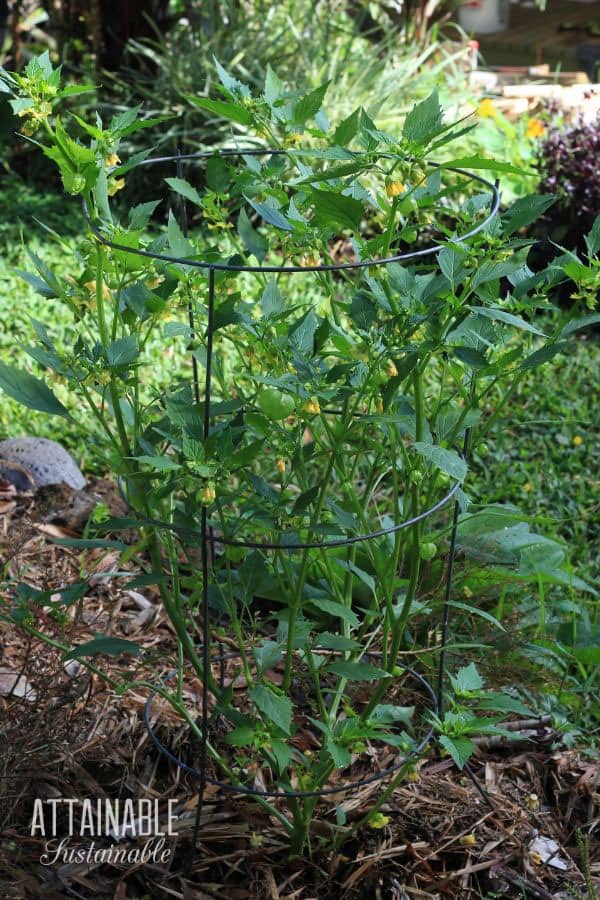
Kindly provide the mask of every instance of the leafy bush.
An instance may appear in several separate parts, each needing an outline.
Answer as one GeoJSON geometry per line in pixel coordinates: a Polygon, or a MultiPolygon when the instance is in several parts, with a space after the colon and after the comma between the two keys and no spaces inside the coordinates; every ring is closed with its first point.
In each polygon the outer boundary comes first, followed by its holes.
{"type": "Polygon", "coordinates": [[[600,151],[600,118],[590,123],[580,122],[571,127],[552,128],[540,148],[538,164],[541,178],[540,189],[558,196],[558,201],[553,210],[550,223],[550,232],[553,239],[569,247],[584,249],[584,236],[591,228],[600,208],[600,182],[597,175],[597,168],[600,151]]]}
{"type": "MultiPolygon", "coordinates": [[[[218,66],[220,98],[192,97],[195,107],[269,140],[274,151],[208,156],[202,176],[192,165],[166,180],[170,195],[166,229],[161,227],[164,196],[151,196],[118,219],[109,199],[125,188],[126,175],[144,159],[120,160],[121,142],[149,124],[133,109],[67,130],[56,112],[65,92],[46,54],[19,75],[0,74],[14,109],[60,171],[66,192],[84,199],[94,224],[79,246],[78,267],[60,279],[37,257],[27,279],[50,302],[63,305],[72,314],[72,332],[61,345],[37,322],[38,343],[27,351],[37,364],[70,387],[64,404],[39,377],[2,363],[0,387],[30,408],[67,418],[72,401],[87,406],[104,436],[106,457],[129,499],[131,517],[104,528],[139,527],[147,580],[155,580],[179,644],[176,684],[163,680],[155,688],[201,738],[196,711],[184,703],[183,682],[189,670],[209,686],[211,698],[207,751],[214,765],[239,787],[258,758],[263,778],[275,789],[317,791],[362,758],[368,746],[391,746],[407,759],[396,778],[408,774],[426,717],[403,675],[400,652],[424,644],[447,552],[448,525],[424,513],[453,489],[463,511],[459,531],[461,551],[479,561],[489,580],[589,588],[570,573],[558,545],[534,535],[513,509],[471,509],[465,492],[467,428],[485,436],[526,374],[560,351],[590,317],[557,324],[549,335],[530,322],[549,284],[565,276],[566,260],[537,275],[527,268],[528,244],[516,236],[551,201],[539,196],[518,201],[502,215],[490,215],[490,193],[455,170],[458,162],[430,166],[428,157],[450,144],[463,127],[445,124],[436,92],[412,108],[398,138],[379,128],[361,107],[331,128],[323,108],[327,83],[306,93],[288,86],[270,69],[259,94],[218,66]],[[234,672],[247,687],[242,696],[220,683],[196,646],[197,618],[209,616],[209,604],[235,643],[234,672]],[[329,271],[320,263],[387,258],[425,226],[436,239],[435,251],[410,261],[329,271]],[[188,368],[155,387],[150,380],[152,335],[189,356],[188,368]],[[199,228],[188,234],[172,210],[186,201],[199,228]],[[198,540],[208,526],[219,538],[211,565],[198,540]],[[204,397],[212,360],[212,406],[204,397]],[[291,265],[284,279],[266,268],[291,265]],[[497,397],[493,415],[483,416],[492,395],[497,397]],[[251,537],[255,550],[235,544],[251,537]]],[[[142,652],[138,645],[105,634],[73,648],[61,640],[61,612],[56,602],[52,635],[39,631],[33,611],[45,599],[23,585],[11,584],[6,617],[98,670],[91,657],[142,652]]],[[[448,752],[463,765],[477,724],[465,704],[503,714],[512,707],[485,695],[477,672],[460,670],[448,719],[433,719],[448,752]]],[[[282,797],[290,816],[271,804],[298,853],[309,842],[316,797],[282,797]]],[[[508,164],[474,158],[472,167],[512,169],[508,164]]],[[[597,228],[590,237],[590,267],[597,265],[597,228]]],[[[103,546],[102,523],[96,523],[93,546],[103,546]]],[[[485,719],[479,729],[494,730],[498,721],[485,719]]]]}

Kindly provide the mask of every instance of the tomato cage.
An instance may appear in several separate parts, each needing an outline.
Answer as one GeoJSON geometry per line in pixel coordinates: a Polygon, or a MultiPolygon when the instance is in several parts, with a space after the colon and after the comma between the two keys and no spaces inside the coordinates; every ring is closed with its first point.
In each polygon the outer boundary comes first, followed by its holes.
{"type": "MultiPolygon", "coordinates": [[[[317,798],[343,794],[389,778],[405,769],[432,740],[434,728],[430,723],[393,764],[354,780],[325,784],[315,790],[278,786],[269,787],[247,784],[239,776],[228,771],[228,781],[209,772],[209,739],[211,744],[211,698],[215,683],[223,691],[227,666],[240,657],[240,652],[224,652],[222,641],[212,634],[217,623],[211,598],[217,548],[233,548],[243,551],[288,555],[363,545],[413,528],[452,503],[452,511],[445,568],[435,687],[417,670],[399,662],[387,681],[409,683],[431,712],[443,717],[445,672],[459,512],[458,494],[461,482],[455,480],[448,490],[419,513],[373,530],[350,528],[344,533],[330,523],[316,521],[305,527],[306,539],[294,529],[281,529],[278,539],[238,536],[239,521],[232,525],[212,517],[205,503],[197,510],[199,521],[190,526],[143,516],[134,508],[130,522],[176,534],[180,539],[193,539],[199,548],[201,576],[201,645],[197,648],[202,661],[200,713],[196,723],[198,766],[190,765],[160,740],[153,725],[155,701],[159,688],[148,697],[145,707],[145,722],[149,736],[162,756],[199,781],[199,796],[194,837],[195,847],[206,784],[215,785],[225,792],[272,799],[317,798]]],[[[199,337],[203,337],[203,356],[199,365],[198,356],[192,351],[192,398],[202,423],[202,437],[207,442],[221,411],[214,397],[214,344],[217,327],[218,276],[248,273],[256,275],[319,277],[326,273],[336,276],[354,271],[434,260],[440,248],[435,242],[407,253],[390,251],[377,258],[324,262],[309,258],[305,264],[251,264],[242,258],[199,259],[194,256],[178,256],[152,249],[134,248],[108,238],[91,216],[84,202],[84,214],[97,240],[111,250],[201,271],[207,278],[205,320],[200,324],[197,310],[191,298],[187,309],[190,343],[197,345],[199,337]]],[[[254,160],[260,158],[267,160],[285,156],[289,151],[248,147],[148,158],[139,164],[144,167],[173,165],[178,179],[182,179],[186,167],[205,166],[212,159],[254,160]]],[[[452,242],[463,243],[484,230],[499,210],[500,200],[498,185],[463,169],[425,162],[428,172],[444,169],[466,181],[481,185],[485,191],[484,214],[471,230],[453,237],[452,242]]],[[[185,195],[178,202],[181,233],[187,238],[190,229],[185,195]]],[[[347,659],[350,651],[330,648],[322,651],[328,658],[347,659]]],[[[360,661],[381,660],[381,655],[366,647],[359,652],[360,661]]],[[[466,426],[460,456],[468,457],[470,428],[466,426]]],[[[334,418],[345,414],[345,409],[325,408],[323,413],[334,418]]],[[[369,417],[353,412],[356,423],[369,426],[369,417]]],[[[292,644],[282,655],[296,654],[292,644]]],[[[314,179],[327,181],[327,170],[314,179]]]]}

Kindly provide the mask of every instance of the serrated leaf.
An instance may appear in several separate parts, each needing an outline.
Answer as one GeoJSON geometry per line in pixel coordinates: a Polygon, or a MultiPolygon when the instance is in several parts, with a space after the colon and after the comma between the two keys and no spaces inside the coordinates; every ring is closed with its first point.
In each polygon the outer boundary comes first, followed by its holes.
{"type": "Polygon", "coordinates": [[[598,215],[594,222],[591,230],[585,238],[589,256],[592,257],[596,255],[600,249],[600,215],[598,215]]]}
{"type": "Polygon", "coordinates": [[[578,331],[596,324],[600,323],[600,313],[592,313],[594,314],[587,315],[573,319],[564,326],[560,333],[560,337],[565,337],[578,331]]]}
{"type": "Polygon", "coordinates": [[[239,235],[248,251],[258,259],[259,263],[263,261],[268,250],[268,243],[267,239],[254,229],[244,208],[242,208],[239,213],[237,230],[239,235]]]}
{"type": "Polygon", "coordinates": [[[373,710],[369,718],[370,722],[385,724],[396,722],[401,722],[404,724],[409,724],[414,715],[415,707],[403,707],[392,704],[378,704],[373,710]]]}
{"type": "Polygon", "coordinates": [[[362,202],[351,197],[345,196],[333,191],[326,191],[314,188],[311,192],[314,202],[314,210],[315,218],[324,224],[329,224],[357,231],[364,214],[364,210],[362,202]]]}
{"type": "Polygon", "coordinates": [[[239,747],[251,745],[253,742],[255,735],[255,731],[253,727],[249,725],[240,725],[223,738],[225,744],[229,746],[239,747]]]}
{"type": "Polygon", "coordinates": [[[543,337],[547,337],[544,332],[519,317],[505,311],[505,310],[487,307],[479,307],[469,306],[468,308],[474,313],[479,316],[503,323],[517,328],[543,337]]]}
{"type": "Polygon", "coordinates": [[[249,693],[251,699],[266,718],[275,724],[285,733],[289,735],[291,732],[292,708],[292,703],[288,697],[278,694],[264,685],[257,684],[249,693]]]}
{"type": "Polygon", "coordinates": [[[333,140],[335,144],[346,147],[358,133],[360,126],[360,119],[361,109],[357,109],[342,121],[337,127],[334,133],[333,140]]]}
{"type": "Polygon", "coordinates": [[[450,755],[459,769],[463,769],[465,765],[476,750],[476,745],[468,738],[463,736],[450,738],[448,735],[439,735],[439,742],[450,755]]]}
{"type": "Polygon", "coordinates": [[[294,121],[299,124],[304,124],[318,113],[321,107],[330,82],[328,81],[300,99],[297,103],[294,109],[294,121]]]}
{"type": "Polygon", "coordinates": [[[141,653],[141,647],[137,644],[131,641],[116,637],[102,636],[93,639],[70,650],[65,655],[65,659],[74,659],[102,654],[112,656],[119,656],[122,654],[137,656],[141,653]]]}
{"type": "Polygon", "coordinates": [[[502,172],[520,175],[527,175],[539,177],[537,172],[520,168],[506,162],[477,156],[472,156],[468,157],[463,157],[449,161],[440,164],[440,168],[459,168],[468,170],[472,169],[502,172]]]}
{"type": "Polygon", "coordinates": [[[464,481],[467,473],[467,464],[455,451],[439,447],[439,446],[422,442],[415,442],[414,447],[421,456],[446,474],[460,482],[464,481]]]}
{"type": "Polygon", "coordinates": [[[288,231],[292,231],[293,227],[288,220],[280,211],[265,203],[254,201],[246,197],[247,201],[264,221],[282,230],[288,231]]]}
{"type": "Polygon", "coordinates": [[[405,120],[402,134],[405,140],[417,144],[425,144],[437,133],[442,125],[442,111],[439,101],[439,95],[437,89],[424,100],[414,105],[405,120]]]}
{"type": "Polygon", "coordinates": [[[340,651],[345,651],[358,649],[361,645],[356,641],[339,634],[335,634],[328,632],[323,632],[317,636],[315,642],[315,646],[324,649],[340,651]]]}
{"type": "Polygon", "coordinates": [[[348,622],[353,627],[358,627],[359,623],[358,617],[351,609],[336,601],[328,600],[324,598],[320,598],[317,600],[313,601],[320,611],[324,612],[348,622]]]}
{"type": "Polygon", "coordinates": [[[533,194],[524,197],[518,198],[506,211],[502,216],[503,233],[508,237],[534,221],[556,202],[556,196],[552,195],[545,195],[533,194]]]}
{"type": "Polygon", "coordinates": [[[368,663],[340,660],[332,663],[327,666],[327,671],[351,681],[378,681],[390,677],[388,673],[378,667],[368,663]]]}
{"type": "Polygon", "coordinates": [[[268,63],[266,73],[264,95],[266,101],[271,106],[281,97],[286,87],[273,70],[268,63]]]}
{"type": "Polygon", "coordinates": [[[19,403],[33,410],[68,417],[68,412],[45,383],[26,372],[0,362],[0,388],[7,394],[19,403]]]}
{"type": "Polygon", "coordinates": [[[280,644],[274,641],[266,640],[253,650],[253,651],[259,673],[262,673],[272,668],[280,662],[283,656],[283,652],[280,644]]]}
{"type": "Polygon", "coordinates": [[[246,108],[233,102],[229,102],[188,96],[188,99],[196,106],[217,116],[228,120],[240,125],[247,126],[251,125],[253,120],[252,116],[246,108]]]}
{"type": "Polygon", "coordinates": [[[124,367],[129,365],[139,356],[139,351],[136,335],[129,335],[111,342],[106,349],[106,356],[109,367],[114,368],[124,367]]]}
{"type": "Polygon", "coordinates": [[[560,352],[566,351],[569,346],[569,341],[560,341],[547,344],[524,359],[520,366],[521,369],[532,369],[547,362],[560,352]]]}
{"type": "Polygon", "coordinates": [[[337,769],[343,769],[350,765],[351,761],[351,754],[347,747],[345,747],[331,739],[326,741],[326,748],[334,764],[337,769]]]}
{"type": "Polygon", "coordinates": [[[454,676],[450,675],[451,682],[454,690],[457,694],[476,692],[480,691],[484,686],[484,681],[473,662],[468,665],[460,668],[454,676]]]}
{"type": "Polygon", "coordinates": [[[165,178],[165,182],[177,193],[189,200],[198,206],[202,206],[203,202],[197,190],[189,182],[184,179],[173,177],[171,178],[165,178]]]}

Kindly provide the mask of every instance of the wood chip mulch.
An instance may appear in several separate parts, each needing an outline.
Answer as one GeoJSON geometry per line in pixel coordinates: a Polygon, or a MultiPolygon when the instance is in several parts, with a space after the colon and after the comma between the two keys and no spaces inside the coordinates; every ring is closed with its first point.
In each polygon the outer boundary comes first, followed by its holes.
{"type": "MultiPolygon", "coordinates": [[[[120,697],[73,660],[64,664],[62,652],[28,638],[3,616],[0,610],[0,900],[43,897],[94,900],[140,900],[144,898],[294,900],[453,898],[533,898],[537,900],[573,900],[600,897],[600,764],[581,751],[561,748],[547,721],[522,723],[528,740],[509,745],[482,742],[469,772],[459,772],[449,759],[439,759],[433,749],[417,764],[418,778],[397,788],[382,810],[381,828],[364,827],[335,853],[322,850],[322,838],[345,826],[336,825],[335,806],[344,811],[347,824],[364,817],[381,789],[372,784],[348,796],[336,795],[323,801],[311,838],[312,855],[291,861],[278,820],[247,798],[226,794],[212,784],[207,787],[197,850],[190,870],[184,874],[198,797],[198,783],[159,755],[148,736],[142,719],[147,692],[134,689],[120,697]],[[167,839],[172,852],[168,864],[132,864],[59,861],[43,866],[44,838],[30,833],[34,798],[157,798],[162,809],[175,800],[176,835],[167,839]]],[[[42,589],[88,580],[87,596],[69,607],[63,624],[51,617],[51,605],[36,611],[36,627],[75,644],[105,632],[142,643],[151,653],[153,672],[136,659],[122,658],[110,662],[110,670],[152,680],[168,671],[176,643],[153,586],[131,591],[113,576],[119,552],[98,548],[85,551],[52,543],[52,537],[80,536],[81,517],[69,520],[64,496],[39,498],[11,494],[9,487],[0,485],[0,556],[6,577],[42,589]]],[[[157,704],[154,719],[158,736],[175,753],[194,763],[195,748],[175,715],[157,704]]],[[[103,499],[118,512],[118,495],[102,481],[103,499]]],[[[196,701],[197,683],[187,682],[190,703],[196,701]]],[[[86,845],[86,839],[74,838],[70,846],[86,845]]],[[[82,505],[67,496],[67,507],[82,505]]]]}

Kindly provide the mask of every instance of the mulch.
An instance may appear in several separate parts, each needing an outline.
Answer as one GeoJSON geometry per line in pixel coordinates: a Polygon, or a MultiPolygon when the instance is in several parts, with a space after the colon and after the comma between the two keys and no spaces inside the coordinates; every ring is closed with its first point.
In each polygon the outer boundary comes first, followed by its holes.
{"type": "MultiPolygon", "coordinates": [[[[600,897],[600,764],[578,749],[562,747],[548,720],[522,725],[527,738],[511,744],[482,741],[469,771],[461,771],[431,750],[417,763],[415,775],[397,788],[382,809],[377,828],[365,825],[337,851],[322,849],[342,810],[348,825],[366,816],[382,787],[373,785],[322,800],[311,838],[311,854],[292,860],[278,821],[250,799],[223,793],[216,785],[207,786],[196,854],[190,870],[184,875],[198,798],[198,783],[157,753],[142,720],[147,691],[135,688],[120,696],[74,660],[64,663],[63,653],[27,636],[0,618],[0,898],[83,898],[91,900],[138,900],[142,898],[299,900],[450,898],[533,898],[537,900],[592,898],[587,888],[593,883],[600,897]],[[167,839],[172,854],[167,864],[103,864],[63,861],[43,866],[44,838],[29,834],[34,798],[156,798],[166,815],[167,800],[175,800],[176,835],[167,839]]],[[[52,615],[52,599],[36,610],[36,628],[74,644],[105,632],[142,643],[153,663],[125,657],[110,661],[106,671],[154,680],[168,671],[177,645],[153,586],[132,590],[109,574],[115,570],[119,551],[59,546],[52,538],[80,535],[81,517],[69,519],[68,509],[81,510],[81,497],[16,495],[0,484],[0,556],[7,576],[41,589],[87,579],[89,588],[84,599],[69,606],[62,622],[52,615]]],[[[157,735],[172,751],[193,764],[198,750],[173,712],[156,703],[154,720],[157,735]]],[[[119,496],[108,482],[91,486],[118,515],[119,496]]],[[[199,685],[192,677],[186,681],[187,701],[198,702],[199,685]]],[[[90,840],[73,838],[69,847],[87,846],[90,840]]]]}

